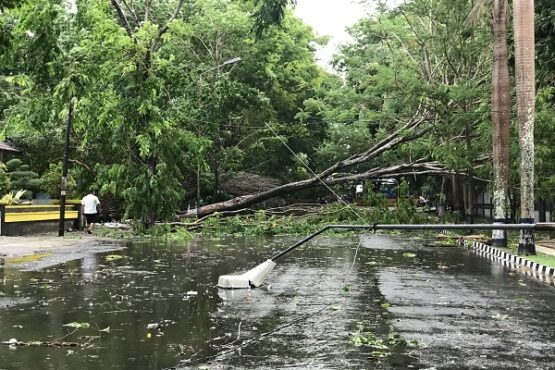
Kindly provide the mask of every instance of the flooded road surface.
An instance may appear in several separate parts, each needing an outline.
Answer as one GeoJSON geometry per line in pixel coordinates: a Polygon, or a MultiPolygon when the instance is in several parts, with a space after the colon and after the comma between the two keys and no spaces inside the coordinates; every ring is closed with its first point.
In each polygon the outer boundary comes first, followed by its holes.
{"type": "Polygon", "coordinates": [[[555,291],[553,287],[513,272],[463,249],[422,247],[418,240],[373,235],[362,238],[362,247],[357,250],[358,237],[320,238],[284,257],[265,280],[271,286],[247,291],[219,291],[215,286],[219,275],[237,273],[253,267],[295,242],[298,238],[198,240],[180,245],[131,243],[123,250],[93,256],[38,272],[21,272],[10,267],[0,271],[0,339],[0,369],[266,369],[273,368],[302,369],[555,369],[555,291]]]}

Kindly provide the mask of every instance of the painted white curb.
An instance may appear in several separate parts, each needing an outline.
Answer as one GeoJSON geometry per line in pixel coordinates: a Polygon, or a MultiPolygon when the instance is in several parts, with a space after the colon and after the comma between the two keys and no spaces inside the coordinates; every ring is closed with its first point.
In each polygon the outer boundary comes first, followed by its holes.
{"type": "Polygon", "coordinates": [[[555,286],[555,268],[546,266],[532,261],[523,257],[518,256],[478,241],[474,241],[459,239],[456,244],[471,249],[481,256],[487,257],[492,260],[500,263],[507,267],[515,269],[518,271],[555,286]]]}

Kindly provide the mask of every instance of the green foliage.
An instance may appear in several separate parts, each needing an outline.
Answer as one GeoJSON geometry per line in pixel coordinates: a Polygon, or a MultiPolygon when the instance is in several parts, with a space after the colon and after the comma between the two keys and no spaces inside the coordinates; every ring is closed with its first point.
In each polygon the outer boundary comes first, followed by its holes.
{"type": "MultiPolygon", "coordinates": [[[[535,0],[536,17],[535,22],[536,30],[535,34],[536,40],[536,49],[538,62],[537,69],[537,81],[540,87],[545,87],[552,86],[555,79],[555,2],[548,0],[535,0]]],[[[555,99],[550,102],[555,103],[555,99]]]]}
{"type": "Polygon", "coordinates": [[[254,2],[258,7],[253,15],[255,21],[254,24],[254,29],[257,35],[261,36],[266,29],[273,25],[280,25],[283,21],[285,14],[287,5],[296,2],[293,0],[254,0],[254,2]]]}
{"type": "MultiPolygon", "coordinates": [[[[355,346],[365,346],[373,348],[377,350],[383,350],[378,352],[373,352],[374,357],[388,357],[392,353],[383,351],[390,349],[394,347],[404,347],[409,345],[409,343],[397,333],[393,333],[388,336],[387,339],[382,339],[378,337],[372,332],[364,332],[360,333],[350,333],[349,338],[350,343],[355,346]]],[[[416,346],[418,342],[411,342],[410,345],[412,346],[416,346]]]]}
{"type": "MultiPolygon", "coordinates": [[[[58,194],[57,165],[63,154],[63,138],[70,100],[75,108],[70,154],[76,192],[98,183],[101,193],[123,200],[124,215],[151,227],[156,220],[171,220],[176,211],[195,197],[198,178],[202,199],[224,199],[222,183],[237,170],[293,180],[310,177],[306,164],[315,171],[366,149],[390,135],[418,112],[427,111],[433,122],[427,124],[430,134],[349,170],[356,172],[419,160],[436,160],[455,170],[471,173],[480,157],[491,152],[490,104],[491,32],[487,24],[468,25],[467,17],[473,4],[468,1],[409,1],[392,11],[381,5],[378,12],[363,19],[350,30],[355,42],[345,46],[333,61],[342,78],[324,73],[314,62],[315,45],[325,42],[285,8],[294,1],[239,1],[187,0],[177,17],[168,23],[178,1],[134,2],[134,14],[124,7],[129,27],[119,18],[112,2],[101,0],[79,0],[77,15],[68,14],[61,0],[12,1],[0,1],[0,134],[11,137],[26,151],[25,165],[13,163],[10,170],[11,188],[38,191],[40,172],[47,192],[58,194]],[[241,57],[241,63],[225,64],[234,57],[241,57]],[[292,157],[284,142],[298,155],[292,157]]],[[[553,5],[546,0],[536,2],[538,17],[538,66],[542,90],[538,91],[537,140],[538,187],[542,196],[550,198],[555,181],[552,146],[554,96],[549,86],[553,79],[553,5]]],[[[209,221],[208,225],[235,233],[275,234],[292,230],[305,231],[324,222],[357,221],[350,211],[339,207],[324,210],[321,216],[287,225],[287,218],[264,217],[255,231],[242,225],[245,219],[209,221]]],[[[395,214],[388,212],[380,195],[368,192],[366,201],[374,207],[363,217],[371,222],[419,222],[420,217],[403,189],[395,214]]],[[[428,181],[423,191],[434,198],[440,192],[437,181],[428,181]]],[[[482,164],[477,170],[477,175],[489,179],[491,167],[482,164]]],[[[518,149],[514,140],[511,154],[516,160],[518,149]]],[[[0,191],[5,183],[0,172],[0,191]]]]}
{"type": "Polygon", "coordinates": [[[11,183],[10,178],[7,172],[7,168],[5,164],[0,162],[0,196],[2,196],[8,193],[8,192],[11,188],[11,183]]]}
{"type": "Polygon", "coordinates": [[[264,211],[258,211],[253,215],[224,217],[218,214],[213,215],[205,220],[203,224],[202,232],[211,235],[273,235],[296,234],[302,235],[314,232],[323,227],[330,224],[373,224],[424,223],[431,222],[423,212],[416,212],[414,206],[391,211],[384,207],[361,208],[350,206],[332,204],[324,206],[317,214],[311,214],[304,216],[267,216],[264,211]]]}
{"type": "Polygon", "coordinates": [[[374,190],[371,186],[366,186],[367,191],[365,197],[364,196],[364,201],[368,206],[377,207],[381,209],[385,209],[387,205],[387,199],[384,194],[374,190]]]}
{"type": "Polygon", "coordinates": [[[552,146],[555,141],[555,88],[551,87],[546,87],[538,91],[537,96],[535,126],[535,155],[536,187],[538,190],[538,195],[544,199],[553,201],[555,198],[555,160],[555,148],[552,146]]]}
{"type": "Polygon", "coordinates": [[[15,171],[20,168],[23,164],[22,160],[18,158],[14,158],[10,160],[5,164],[5,165],[8,171],[11,172],[15,171]]]}
{"type": "MultiPolygon", "coordinates": [[[[84,170],[75,178],[77,190],[82,190],[92,183],[101,184],[101,193],[123,198],[125,215],[151,226],[155,220],[170,220],[188,195],[182,190],[196,183],[197,176],[202,185],[201,196],[222,196],[220,185],[229,173],[247,169],[263,174],[286,175],[300,168],[264,123],[269,122],[282,134],[295,136],[290,143],[295,149],[311,155],[323,130],[314,126],[310,114],[295,118],[304,101],[322,94],[320,84],[326,77],[315,64],[313,42],[316,38],[309,28],[290,15],[282,19],[282,27],[269,30],[258,41],[251,33],[253,13],[259,8],[252,3],[199,0],[187,2],[173,21],[167,23],[178,2],[174,0],[151,1],[147,19],[146,3],[134,2],[134,14],[124,7],[129,27],[118,16],[113,3],[102,0],[80,0],[76,15],[68,14],[61,2],[38,0],[34,2],[23,2],[0,14],[0,28],[8,39],[0,54],[0,84],[20,88],[0,99],[4,133],[17,139],[27,151],[33,171],[51,174],[50,163],[62,157],[62,142],[70,99],[75,107],[70,158],[84,170]],[[227,65],[225,61],[241,56],[240,64],[227,65]]],[[[53,190],[54,182],[49,181],[49,191],[53,190]]]]}
{"type": "Polygon", "coordinates": [[[406,144],[364,165],[356,167],[352,172],[418,160],[436,160],[451,168],[459,170],[469,168],[484,149],[491,147],[489,125],[489,86],[483,82],[490,79],[491,33],[485,25],[471,26],[465,21],[472,6],[471,2],[441,0],[432,2],[417,0],[408,2],[393,11],[383,7],[375,14],[363,19],[351,29],[355,42],[343,48],[340,54],[335,57],[335,65],[345,76],[345,84],[333,87],[323,100],[323,120],[329,124],[329,135],[319,147],[319,162],[324,166],[363,150],[379,140],[385,138],[399,126],[399,122],[406,122],[419,111],[434,112],[432,134],[406,144]]]}
{"type": "MultiPolygon", "coordinates": [[[[52,199],[56,198],[60,195],[61,191],[61,183],[62,167],[62,163],[51,163],[48,171],[43,174],[40,179],[41,183],[41,190],[48,194],[52,199]]],[[[68,173],[67,182],[67,194],[68,198],[73,198],[77,196],[76,189],[76,182],[74,176],[70,173],[68,173]]]]}
{"type": "Polygon", "coordinates": [[[178,227],[173,227],[167,224],[152,226],[154,227],[144,228],[143,224],[137,223],[134,228],[135,234],[143,237],[152,238],[160,240],[173,241],[185,241],[190,240],[194,237],[186,229],[178,227]]]}
{"type": "Polygon", "coordinates": [[[27,191],[26,196],[29,197],[36,193],[40,191],[41,185],[42,184],[37,173],[30,170],[29,165],[25,164],[19,158],[14,158],[7,162],[6,165],[7,168],[12,190],[23,189],[27,191]]]}
{"type": "Polygon", "coordinates": [[[26,194],[26,190],[20,190],[15,193],[13,191],[6,194],[0,198],[0,203],[8,205],[14,205],[23,203],[26,202],[22,200],[23,196],[26,194]]]}

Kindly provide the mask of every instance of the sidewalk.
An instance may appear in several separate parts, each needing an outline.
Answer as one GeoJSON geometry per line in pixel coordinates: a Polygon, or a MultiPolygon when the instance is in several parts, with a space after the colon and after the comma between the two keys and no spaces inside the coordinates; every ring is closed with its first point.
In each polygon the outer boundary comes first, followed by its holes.
{"type": "Polygon", "coordinates": [[[5,258],[19,257],[41,252],[42,253],[47,252],[54,248],[73,248],[81,244],[94,240],[94,237],[88,238],[82,238],[74,236],[66,237],[59,237],[52,234],[39,234],[41,235],[11,237],[12,236],[0,236],[0,255],[4,255],[5,258]]]}
{"type": "Polygon", "coordinates": [[[544,240],[536,241],[536,251],[542,253],[549,255],[554,255],[555,257],[555,240],[551,239],[552,240],[544,240]]]}
{"type": "Polygon", "coordinates": [[[96,237],[93,235],[88,235],[75,232],[71,233],[64,237],[59,237],[53,233],[29,236],[10,237],[8,236],[0,236],[0,266],[4,261],[4,268],[13,268],[24,271],[33,271],[61,264],[69,261],[83,258],[90,255],[94,254],[119,250],[124,248],[121,243],[111,239],[96,237]]]}

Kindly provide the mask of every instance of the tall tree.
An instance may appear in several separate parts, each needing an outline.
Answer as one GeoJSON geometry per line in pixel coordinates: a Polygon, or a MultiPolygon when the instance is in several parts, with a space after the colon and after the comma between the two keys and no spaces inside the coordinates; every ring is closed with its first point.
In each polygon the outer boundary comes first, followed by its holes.
{"type": "MultiPolygon", "coordinates": [[[[535,47],[534,0],[515,0],[513,4],[513,13],[515,48],[515,60],[516,84],[519,130],[520,160],[520,195],[521,199],[520,216],[520,223],[534,223],[534,125],[535,103],[535,47]]],[[[530,230],[521,230],[518,249],[518,254],[535,255],[534,233],[530,230]]]]}
{"type": "MultiPolygon", "coordinates": [[[[508,207],[509,165],[509,142],[511,103],[509,71],[508,64],[507,37],[507,9],[508,5],[506,0],[494,0],[492,5],[493,35],[494,39],[493,48],[492,83],[492,101],[491,105],[492,115],[493,172],[493,189],[494,223],[506,223],[508,207]]],[[[495,246],[503,247],[507,246],[506,230],[492,230],[492,241],[495,246]]]]}

